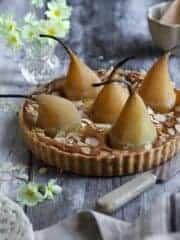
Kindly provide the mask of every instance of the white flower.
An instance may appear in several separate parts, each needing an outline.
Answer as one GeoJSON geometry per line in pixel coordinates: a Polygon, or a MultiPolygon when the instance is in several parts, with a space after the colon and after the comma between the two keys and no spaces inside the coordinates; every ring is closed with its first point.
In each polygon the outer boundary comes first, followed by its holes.
{"type": "Polygon", "coordinates": [[[44,22],[47,22],[44,20],[37,20],[35,16],[33,14],[29,13],[25,16],[24,20],[25,24],[22,28],[21,33],[22,39],[28,42],[33,42],[31,41],[38,40],[39,42],[39,34],[42,33],[42,32],[44,28],[44,22]]]}
{"type": "MultiPolygon", "coordinates": [[[[8,45],[14,49],[17,49],[21,47],[23,43],[28,42],[36,42],[39,44],[49,44],[54,46],[55,42],[51,39],[45,40],[40,39],[39,35],[44,33],[49,35],[61,37],[65,37],[68,33],[70,28],[70,23],[69,18],[71,14],[71,7],[67,5],[66,0],[53,0],[48,3],[48,9],[45,14],[47,15],[48,19],[46,20],[41,19],[37,19],[35,14],[31,13],[28,13],[21,22],[21,26],[17,24],[12,16],[4,14],[0,15],[0,37],[5,40],[8,45]]],[[[44,0],[32,0],[32,5],[36,7],[42,7],[44,3],[44,0]]]]}
{"type": "Polygon", "coordinates": [[[63,20],[65,21],[61,21],[57,22],[57,24],[59,27],[59,29],[60,31],[58,36],[61,37],[65,37],[69,32],[70,28],[70,24],[69,20],[63,20]]]}
{"type": "Polygon", "coordinates": [[[71,12],[72,8],[71,7],[67,5],[65,0],[60,0],[62,1],[55,0],[57,1],[52,1],[48,3],[48,9],[45,14],[46,14],[46,16],[50,19],[58,19],[60,20],[67,19],[71,16],[71,12]]]}
{"type": "Polygon", "coordinates": [[[8,45],[14,49],[16,49],[20,48],[22,44],[20,38],[19,33],[16,31],[12,32],[11,32],[5,36],[5,38],[7,42],[8,45]]]}
{"type": "Polygon", "coordinates": [[[47,34],[53,36],[65,37],[69,31],[70,25],[69,21],[68,20],[62,21],[58,21],[48,20],[46,21],[45,21],[43,26],[42,33],[47,34]]]}
{"type": "Polygon", "coordinates": [[[0,18],[0,34],[1,38],[2,38],[6,41],[7,45],[8,45],[14,49],[16,49],[20,48],[22,44],[21,41],[19,33],[19,30],[17,28],[16,22],[14,21],[13,16],[7,15],[1,15],[0,18]]]}
{"type": "Polygon", "coordinates": [[[44,1],[45,0],[33,0],[31,1],[32,5],[33,5],[38,8],[39,8],[43,7],[44,1]]]}
{"type": "Polygon", "coordinates": [[[17,200],[20,204],[28,206],[35,206],[40,203],[48,199],[49,200],[53,200],[55,195],[57,195],[61,193],[62,192],[62,188],[58,185],[57,186],[57,182],[55,179],[51,179],[48,183],[47,185],[34,183],[35,182],[30,182],[26,184],[23,184],[18,190],[17,196],[17,200]]]}
{"type": "Polygon", "coordinates": [[[54,198],[54,195],[57,195],[61,193],[62,191],[62,187],[58,185],[57,184],[57,180],[53,179],[52,179],[48,182],[45,192],[45,198],[51,200],[55,199],[54,198]]]}
{"type": "Polygon", "coordinates": [[[7,15],[1,15],[0,20],[0,26],[1,32],[7,33],[15,31],[17,26],[16,27],[16,22],[14,21],[13,16],[7,15]]]}
{"type": "Polygon", "coordinates": [[[60,31],[59,27],[56,22],[52,21],[45,21],[43,26],[44,28],[42,29],[44,34],[46,34],[54,36],[58,36],[58,35],[60,31]]]}
{"type": "Polygon", "coordinates": [[[34,206],[43,201],[44,198],[42,194],[39,192],[38,185],[34,183],[31,182],[27,184],[23,184],[18,190],[17,197],[17,201],[23,205],[30,206],[34,206]]]}
{"type": "Polygon", "coordinates": [[[22,29],[21,33],[22,37],[25,41],[30,42],[34,40],[34,39],[38,37],[38,32],[36,27],[31,25],[25,25],[22,29]]]}
{"type": "Polygon", "coordinates": [[[24,22],[30,24],[34,25],[35,22],[37,25],[37,21],[35,15],[32,13],[30,12],[26,14],[24,18],[24,22]]]}

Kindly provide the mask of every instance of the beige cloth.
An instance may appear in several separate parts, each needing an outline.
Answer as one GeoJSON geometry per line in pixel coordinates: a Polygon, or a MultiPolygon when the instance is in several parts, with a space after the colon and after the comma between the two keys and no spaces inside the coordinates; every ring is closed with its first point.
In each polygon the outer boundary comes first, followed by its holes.
{"type": "Polygon", "coordinates": [[[84,211],[59,223],[58,224],[44,230],[39,231],[35,233],[35,240],[133,240],[139,240],[143,239],[148,240],[163,240],[180,239],[180,192],[171,196],[165,196],[158,202],[154,208],[150,210],[144,215],[140,217],[133,223],[129,223],[115,219],[105,215],[92,211],[84,211]]]}

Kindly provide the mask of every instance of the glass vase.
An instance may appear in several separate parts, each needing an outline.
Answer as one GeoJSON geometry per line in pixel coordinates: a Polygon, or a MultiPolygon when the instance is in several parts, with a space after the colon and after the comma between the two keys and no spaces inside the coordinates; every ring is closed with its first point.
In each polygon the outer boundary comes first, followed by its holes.
{"type": "Polygon", "coordinates": [[[52,46],[48,44],[38,42],[34,42],[32,43],[24,46],[22,52],[21,51],[20,64],[19,62],[21,72],[27,83],[36,85],[39,84],[43,84],[48,82],[54,78],[57,77],[58,71],[60,67],[60,63],[58,58],[55,54],[55,46],[52,46]]]}

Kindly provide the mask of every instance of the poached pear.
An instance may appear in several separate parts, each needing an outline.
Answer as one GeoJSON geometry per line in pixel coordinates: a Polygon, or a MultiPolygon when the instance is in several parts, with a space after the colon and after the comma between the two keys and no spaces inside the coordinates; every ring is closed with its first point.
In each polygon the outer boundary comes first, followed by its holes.
{"type": "Polygon", "coordinates": [[[122,111],[119,116],[118,120],[115,122],[110,131],[108,134],[108,139],[109,143],[113,148],[122,149],[125,147],[129,149],[133,149],[135,150],[139,148],[141,148],[147,144],[151,144],[156,140],[157,134],[156,129],[150,118],[145,105],[141,97],[136,93],[132,93],[132,94],[127,101],[122,111]]]}
{"type": "Polygon", "coordinates": [[[170,111],[171,111],[175,104],[176,100],[176,95],[171,79],[168,68],[168,62],[170,54],[169,52],[159,58],[153,65],[147,73],[139,90],[139,93],[143,99],[145,103],[151,107],[154,111],[162,113],[166,113],[170,111]]]}
{"type": "Polygon", "coordinates": [[[119,62],[113,69],[108,77],[107,81],[105,81],[100,84],[96,84],[95,86],[99,86],[104,85],[104,86],[101,91],[100,91],[93,104],[90,111],[90,117],[94,122],[99,123],[108,123],[113,124],[117,119],[129,96],[129,93],[128,88],[122,85],[123,80],[117,81],[113,81],[113,76],[117,69],[130,59],[135,58],[132,56],[127,58],[126,58],[119,62]]]}
{"type": "Polygon", "coordinates": [[[90,117],[94,122],[101,123],[110,123],[110,124],[114,123],[117,119],[129,96],[129,92],[128,89],[117,82],[111,82],[113,83],[106,84],[101,91],[93,104],[90,113],[90,117]]]}
{"type": "Polygon", "coordinates": [[[57,41],[62,45],[69,56],[70,60],[69,68],[67,74],[66,79],[64,85],[64,90],[66,97],[72,100],[80,100],[84,98],[95,98],[100,90],[101,89],[92,87],[92,84],[101,82],[100,81],[100,79],[97,74],[86,65],[72,50],[68,47],[58,38],[53,36],[47,35],[42,34],[41,37],[46,37],[51,38],[57,41]]]}
{"type": "Polygon", "coordinates": [[[66,130],[79,124],[80,124],[81,120],[80,116],[76,108],[72,102],[64,98],[57,96],[45,94],[41,94],[41,95],[34,96],[34,98],[38,104],[39,106],[38,115],[37,126],[47,131],[47,132],[56,134],[58,130],[66,130]]]}

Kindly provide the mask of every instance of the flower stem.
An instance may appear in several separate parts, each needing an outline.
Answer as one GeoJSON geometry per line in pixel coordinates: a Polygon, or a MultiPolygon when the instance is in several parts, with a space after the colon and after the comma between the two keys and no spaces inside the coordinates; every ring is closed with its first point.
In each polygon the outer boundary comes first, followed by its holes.
{"type": "Polygon", "coordinates": [[[98,87],[104,85],[110,84],[115,82],[120,83],[124,83],[127,87],[130,93],[131,96],[133,93],[132,87],[129,81],[122,79],[124,80],[117,80],[119,79],[115,80],[116,79],[112,80],[109,80],[108,78],[108,80],[98,83],[93,84],[92,86],[94,87],[98,87]]]}
{"type": "Polygon", "coordinates": [[[113,68],[113,69],[110,74],[108,78],[109,79],[111,79],[113,75],[114,75],[118,68],[122,66],[127,62],[130,60],[135,58],[135,56],[130,56],[128,57],[127,57],[117,63],[113,68]]]}
{"type": "Polygon", "coordinates": [[[129,56],[131,57],[127,57],[117,63],[113,68],[111,72],[107,78],[108,79],[99,83],[92,84],[93,87],[98,87],[104,85],[110,84],[114,82],[121,83],[125,83],[130,93],[131,96],[133,94],[133,90],[131,85],[129,81],[125,80],[117,79],[118,80],[113,80],[112,78],[115,73],[119,67],[126,63],[128,61],[135,58],[134,56],[129,56]]]}

